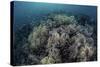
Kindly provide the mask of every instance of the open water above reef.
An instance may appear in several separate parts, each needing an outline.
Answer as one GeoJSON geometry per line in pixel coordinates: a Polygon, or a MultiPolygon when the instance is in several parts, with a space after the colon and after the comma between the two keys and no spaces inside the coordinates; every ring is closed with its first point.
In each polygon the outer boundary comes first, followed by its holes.
{"type": "Polygon", "coordinates": [[[55,12],[55,13],[58,12],[63,13],[64,12],[68,14],[68,13],[78,15],[83,14],[88,16],[91,17],[92,22],[93,20],[96,21],[97,15],[97,9],[96,11],[97,7],[95,6],[88,6],[76,5],[62,4],[57,4],[47,3],[43,3],[39,2],[41,3],[35,2],[25,2],[21,1],[23,2],[15,1],[14,4],[14,27],[15,31],[14,29],[15,32],[16,28],[18,28],[24,24],[31,23],[34,21],[38,21],[48,14],[55,12]]]}

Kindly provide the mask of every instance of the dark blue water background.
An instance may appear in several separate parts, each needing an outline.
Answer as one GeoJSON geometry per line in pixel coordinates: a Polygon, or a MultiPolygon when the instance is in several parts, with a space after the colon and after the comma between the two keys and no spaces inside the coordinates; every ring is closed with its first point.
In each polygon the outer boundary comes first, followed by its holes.
{"type": "Polygon", "coordinates": [[[68,12],[75,14],[83,14],[87,15],[91,17],[95,20],[96,20],[97,16],[97,7],[95,6],[89,6],[75,5],[61,4],[46,3],[28,2],[15,1],[14,4],[14,30],[15,30],[24,24],[31,23],[35,21],[39,21],[42,17],[49,13],[57,12],[61,11],[68,12]]]}

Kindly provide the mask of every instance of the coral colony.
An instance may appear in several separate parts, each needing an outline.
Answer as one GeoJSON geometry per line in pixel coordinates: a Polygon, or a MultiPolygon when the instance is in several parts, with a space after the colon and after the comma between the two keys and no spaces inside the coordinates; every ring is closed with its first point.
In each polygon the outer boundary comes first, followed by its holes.
{"type": "Polygon", "coordinates": [[[97,56],[96,49],[97,51],[96,40],[96,35],[97,37],[95,30],[96,26],[87,22],[91,22],[89,17],[85,15],[76,16],[72,15],[60,14],[61,13],[57,14],[56,13],[54,14],[50,14],[45,17],[47,19],[43,20],[39,20],[41,21],[36,24],[34,23],[30,23],[26,25],[24,25],[15,33],[14,34],[14,49],[13,47],[14,53],[14,65],[24,65],[41,64],[50,64],[61,63],[78,62],[89,61],[93,61],[97,60],[97,56]],[[83,20],[84,18],[85,20],[85,21],[83,20]]]}

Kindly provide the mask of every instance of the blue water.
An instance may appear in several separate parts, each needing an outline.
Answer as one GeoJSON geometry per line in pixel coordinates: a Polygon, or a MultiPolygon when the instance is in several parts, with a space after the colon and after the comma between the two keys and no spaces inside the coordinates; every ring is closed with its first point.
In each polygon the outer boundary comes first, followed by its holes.
{"type": "Polygon", "coordinates": [[[45,15],[49,13],[57,12],[61,11],[68,12],[75,14],[84,14],[89,16],[96,20],[97,16],[97,7],[95,6],[89,6],[75,5],[62,4],[58,4],[46,3],[32,2],[24,2],[20,1],[19,3],[19,1],[15,1],[14,4],[14,29],[19,27],[23,24],[31,23],[32,22],[38,20],[45,15]]]}

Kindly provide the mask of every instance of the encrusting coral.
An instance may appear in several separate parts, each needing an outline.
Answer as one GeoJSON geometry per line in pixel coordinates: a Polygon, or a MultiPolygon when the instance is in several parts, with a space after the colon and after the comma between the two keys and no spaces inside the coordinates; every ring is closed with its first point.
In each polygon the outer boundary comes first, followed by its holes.
{"type": "MultiPolygon", "coordinates": [[[[91,61],[91,59],[92,58],[97,54],[95,54],[96,50],[95,42],[93,36],[94,31],[94,27],[88,24],[84,24],[84,25],[78,23],[78,22],[74,16],[69,16],[62,14],[57,14],[49,16],[48,16],[46,20],[40,21],[40,24],[37,26],[33,28],[33,29],[28,36],[27,40],[28,44],[28,47],[25,48],[28,48],[28,56],[27,60],[31,62],[28,64],[46,64],[59,63],[72,62],[87,61],[91,61]],[[29,60],[31,57],[31,61],[29,60]]],[[[95,56],[94,59],[92,59],[93,60],[97,58],[95,56]]],[[[21,58],[20,61],[22,61],[21,58]]],[[[27,63],[22,63],[25,64],[27,63]]]]}

